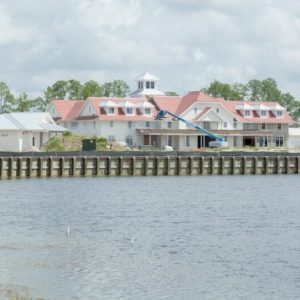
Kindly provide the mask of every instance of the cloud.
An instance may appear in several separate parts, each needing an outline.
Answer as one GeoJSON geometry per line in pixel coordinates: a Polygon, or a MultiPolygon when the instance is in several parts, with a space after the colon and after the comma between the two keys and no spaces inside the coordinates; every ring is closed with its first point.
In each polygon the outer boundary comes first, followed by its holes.
{"type": "Polygon", "coordinates": [[[8,83],[12,89],[18,92],[26,91],[33,94],[41,93],[44,88],[58,79],[67,79],[74,78],[84,81],[92,79],[102,82],[120,78],[126,81],[135,89],[134,78],[146,70],[161,77],[160,88],[164,90],[172,90],[183,93],[193,89],[200,89],[215,79],[226,82],[245,82],[254,78],[263,79],[272,76],[278,83],[279,87],[290,92],[300,98],[296,83],[299,79],[300,59],[298,52],[300,45],[300,2],[295,0],[278,1],[266,0],[157,0],[150,1],[136,0],[47,0],[43,1],[25,0],[12,1],[8,0],[0,0],[0,79],[8,83]]]}
{"type": "Polygon", "coordinates": [[[11,18],[8,14],[4,6],[0,3],[0,46],[7,45],[14,43],[21,43],[28,40],[30,38],[31,34],[30,30],[29,29],[25,29],[19,26],[16,26],[11,18]]]}

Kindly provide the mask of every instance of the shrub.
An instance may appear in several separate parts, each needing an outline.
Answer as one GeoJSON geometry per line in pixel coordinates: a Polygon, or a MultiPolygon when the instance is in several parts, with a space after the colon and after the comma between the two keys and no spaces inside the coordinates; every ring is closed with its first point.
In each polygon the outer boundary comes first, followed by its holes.
{"type": "Polygon", "coordinates": [[[69,137],[73,135],[74,134],[70,131],[65,131],[63,134],[64,137],[69,137]]]}
{"type": "Polygon", "coordinates": [[[62,151],[64,149],[61,139],[58,137],[54,137],[52,138],[48,141],[48,142],[46,146],[46,151],[62,151]]]}

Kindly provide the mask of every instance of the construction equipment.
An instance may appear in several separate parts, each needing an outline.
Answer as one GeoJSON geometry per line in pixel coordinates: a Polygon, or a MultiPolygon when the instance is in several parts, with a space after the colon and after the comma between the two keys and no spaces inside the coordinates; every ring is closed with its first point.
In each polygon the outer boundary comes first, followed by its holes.
{"type": "Polygon", "coordinates": [[[188,128],[196,129],[197,130],[201,133],[203,133],[213,139],[215,140],[209,142],[209,147],[212,148],[227,148],[229,144],[225,141],[224,137],[219,136],[203,128],[198,125],[179,116],[167,110],[160,110],[157,115],[155,119],[158,120],[163,120],[166,116],[168,114],[176,119],[185,123],[188,128]]]}

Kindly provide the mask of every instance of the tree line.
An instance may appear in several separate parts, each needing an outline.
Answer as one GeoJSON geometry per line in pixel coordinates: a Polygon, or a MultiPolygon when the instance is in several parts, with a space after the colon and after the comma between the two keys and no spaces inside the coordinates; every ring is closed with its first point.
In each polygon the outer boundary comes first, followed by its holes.
{"type": "Polygon", "coordinates": [[[211,83],[208,87],[202,89],[202,91],[216,97],[222,97],[226,100],[238,100],[245,101],[243,100],[258,101],[274,101],[278,102],[287,109],[294,120],[300,118],[300,102],[296,100],[294,96],[289,93],[284,93],[280,91],[275,80],[271,78],[268,78],[264,80],[258,80],[256,79],[248,81],[246,84],[237,83],[231,84],[226,83],[222,83],[216,80],[211,83]]]}
{"type": "Polygon", "coordinates": [[[48,106],[53,99],[66,100],[68,99],[73,100],[84,100],[90,97],[125,97],[130,91],[129,87],[125,81],[121,80],[116,80],[102,84],[92,80],[83,84],[77,80],[72,79],[67,81],[63,80],[58,80],[52,85],[47,87],[42,96],[31,100],[25,92],[17,96],[13,95],[6,83],[0,81],[0,113],[11,112],[40,111],[46,111],[48,106]]]}
{"type": "MultiPolygon", "coordinates": [[[[17,96],[13,95],[8,87],[4,82],[0,82],[0,113],[7,112],[41,111],[45,111],[50,103],[54,99],[65,99],[84,100],[90,97],[126,97],[130,91],[129,87],[125,81],[121,80],[116,80],[102,84],[92,80],[82,83],[73,79],[69,80],[59,80],[45,89],[42,96],[31,100],[25,92],[17,96]]],[[[204,92],[216,97],[222,97],[226,100],[232,100],[271,101],[278,101],[282,106],[286,107],[291,116],[295,119],[300,118],[300,102],[295,99],[290,93],[284,93],[280,91],[275,80],[271,78],[263,80],[254,79],[249,81],[245,84],[239,83],[230,84],[220,82],[216,80],[212,82],[209,86],[201,89],[204,92]]],[[[165,95],[177,95],[175,92],[169,91],[165,95]]]]}

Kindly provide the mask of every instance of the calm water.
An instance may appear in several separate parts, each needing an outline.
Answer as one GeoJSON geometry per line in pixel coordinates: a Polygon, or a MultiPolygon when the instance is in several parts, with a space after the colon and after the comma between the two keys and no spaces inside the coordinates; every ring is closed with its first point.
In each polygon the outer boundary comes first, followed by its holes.
{"type": "Polygon", "coordinates": [[[300,299],[300,176],[270,176],[176,177],[96,178],[50,179],[0,181],[0,286],[12,285],[29,287],[31,296],[49,299],[214,299],[300,299]],[[65,236],[68,225],[70,229],[70,237],[65,236]]]}

